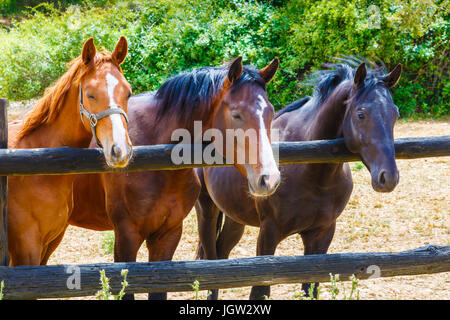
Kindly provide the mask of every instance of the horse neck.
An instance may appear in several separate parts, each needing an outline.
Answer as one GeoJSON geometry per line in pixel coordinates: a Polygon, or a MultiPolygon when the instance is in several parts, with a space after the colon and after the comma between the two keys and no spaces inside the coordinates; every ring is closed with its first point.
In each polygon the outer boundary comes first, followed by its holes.
{"type": "Polygon", "coordinates": [[[321,140],[334,139],[342,137],[342,132],[341,128],[346,110],[346,101],[348,98],[349,92],[351,88],[349,83],[343,83],[338,86],[324,102],[322,106],[317,106],[316,116],[313,118],[307,140],[321,140]]]}
{"type": "Polygon", "coordinates": [[[73,84],[66,96],[58,116],[51,122],[43,124],[37,128],[18,142],[18,147],[31,148],[58,147],[65,146],[79,148],[87,148],[92,138],[92,134],[86,130],[81,122],[78,103],[78,87],[73,84]]]}
{"type": "Polygon", "coordinates": [[[209,110],[200,114],[197,112],[187,115],[187,118],[180,117],[174,114],[164,116],[159,121],[155,121],[153,125],[148,127],[153,133],[149,135],[155,137],[149,142],[152,144],[169,144],[174,143],[171,138],[173,130],[184,129],[188,131],[193,143],[199,133],[203,134],[205,130],[212,128],[213,120],[217,110],[218,99],[214,99],[211,103],[209,110]],[[197,121],[201,123],[201,132],[198,132],[198,124],[195,128],[195,122],[197,121]]]}
{"type": "MultiPolygon", "coordinates": [[[[347,84],[344,83],[337,87],[329,97],[327,98],[322,106],[317,106],[319,109],[311,123],[310,130],[305,140],[325,140],[334,139],[342,137],[342,125],[346,110],[346,102],[351,87],[347,84]]],[[[314,178],[315,183],[320,186],[328,187],[331,181],[337,178],[340,182],[344,163],[326,163],[322,164],[306,164],[307,172],[310,176],[314,178]]]]}

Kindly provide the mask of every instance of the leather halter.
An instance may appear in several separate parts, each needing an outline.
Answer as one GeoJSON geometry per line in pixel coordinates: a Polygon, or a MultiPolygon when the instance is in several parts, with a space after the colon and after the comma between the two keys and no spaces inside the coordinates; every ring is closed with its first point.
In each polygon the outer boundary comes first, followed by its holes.
{"type": "Polygon", "coordinates": [[[84,108],[83,101],[81,83],[79,86],[79,95],[80,115],[82,123],[83,121],[83,114],[90,122],[92,134],[95,139],[96,143],[98,147],[102,148],[102,145],[98,138],[96,134],[96,126],[99,120],[110,115],[115,114],[119,114],[123,116],[128,125],[128,119],[127,115],[123,109],[119,108],[110,108],[97,114],[91,113],[84,108]]]}

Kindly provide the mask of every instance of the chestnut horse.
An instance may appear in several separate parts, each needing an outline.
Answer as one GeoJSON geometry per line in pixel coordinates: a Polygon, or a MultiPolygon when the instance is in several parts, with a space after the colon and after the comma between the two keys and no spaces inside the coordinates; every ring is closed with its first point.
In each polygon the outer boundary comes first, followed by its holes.
{"type": "MultiPolygon", "coordinates": [[[[88,147],[93,135],[103,149],[107,164],[112,167],[125,167],[133,153],[127,131],[127,102],[131,92],[130,86],[123,76],[120,66],[127,54],[127,40],[122,36],[112,54],[97,52],[92,38],[86,41],[83,47],[81,56],[70,62],[68,71],[51,87],[47,89],[44,95],[33,109],[24,115],[23,119],[12,122],[9,127],[9,148],[49,148],[66,146],[80,148],[88,147]]],[[[11,266],[46,264],[48,259],[63,237],[73,205],[73,185],[76,175],[43,175],[41,176],[22,176],[10,177],[8,181],[8,235],[10,262],[11,266]]]]}
{"type": "MultiPolygon", "coordinates": [[[[326,254],[333,237],[337,219],[347,204],[353,188],[351,172],[347,163],[286,165],[281,167],[282,181],[278,189],[272,196],[263,198],[250,198],[245,191],[246,182],[233,167],[220,167],[197,169],[202,183],[202,191],[196,206],[198,218],[200,239],[198,257],[208,259],[226,259],[233,248],[241,239],[246,225],[260,227],[256,255],[273,255],[278,244],[289,235],[300,233],[304,244],[304,254],[326,254]],[[224,213],[226,217],[222,228],[219,219],[224,213]]],[[[365,63],[355,59],[349,59],[340,64],[329,65],[333,69],[317,72],[315,93],[312,98],[307,97],[292,103],[276,115],[271,130],[279,130],[280,141],[304,141],[343,138],[348,149],[352,152],[360,154],[362,160],[371,173],[373,190],[381,192],[391,192],[397,184],[399,177],[394,155],[393,126],[398,116],[398,109],[393,103],[389,89],[396,84],[401,74],[401,66],[397,65],[390,74],[376,66],[367,70],[365,63]]],[[[261,299],[270,294],[270,286],[253,286],[250,299],[261,299]]],[[[309,284],[303,284],[302,288],[308,294],[309,284]]],[[[210,298],[217,298],[219,293],[215,290],[210,298]]]]}
{"type": "MultiPolygon", "coordinates": [[[[270,127],[274,112],[273,107],[267,99],[265,91],[266,83],[272,79],[278,68],[278,58],[261,70],[242,65],[242,58],[237,58],[229,67],[205,67],[175,76],[166,81],[155,93],[147,93],[133,97],[129,102],[129,132],[133,145],[173,144],[172,134],[176,129],[185,128],[192,136],[194,132],[194,121],[201,121],[203,131],[213,128],[222,130],[239,128],[244,129],[252,128],[259,133],[260,148],[256,162],[252,165],[235,163],[236,167],[255,195],[267,195],[274,191],[278,185],[280,176],[272,151],[269,138],[270,127]]],[[[114,262],[134,262],[141,244],[146,241],[148,252],[148,261],[171,260],[181,237],[183,221],[195,204],[201,188],[199,180],[194,169],[120,173],[89,174],[80,175],[75,182],[75,206],[69,222],[73,225],[96,230],[114,230],[115,237],[114,254],[114,262]]],[[[149,294],[149,298],[167,299],[167,293],[149,294]]],[[[247,148],[248,144],[239,146],[247,148]]],[[[134,296],[126,295],[126,299],[134,296]]]]}

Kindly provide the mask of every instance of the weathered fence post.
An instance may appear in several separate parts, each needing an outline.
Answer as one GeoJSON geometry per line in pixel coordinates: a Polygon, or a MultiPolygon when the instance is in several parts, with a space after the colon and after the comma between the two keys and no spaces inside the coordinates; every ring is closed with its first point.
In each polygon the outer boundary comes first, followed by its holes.
{"type": "MultiPolygon", "coordinates": [[[[0,176],[0,266],[9,266],[8,242],[7,221],[8,223],[7,214],[7,176],[0,176]]],[[[0,148],[5,149],[8,147],[8,130],[7,109],[8,103],[7,99],[2,98],[0,101],[0,148]]]]}

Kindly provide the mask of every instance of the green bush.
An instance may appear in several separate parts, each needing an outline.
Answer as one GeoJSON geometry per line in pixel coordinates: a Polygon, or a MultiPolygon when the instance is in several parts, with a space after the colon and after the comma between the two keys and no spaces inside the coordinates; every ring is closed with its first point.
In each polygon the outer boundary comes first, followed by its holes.
{"type": "Polygon", "coordinates": [[[0,31],[0,69],[0,95],[14,100],[27,99],[38,95],[65,71],[66,63],[80,54],[82,44],[89,37],[94,35],[96,46],[112,50],[120,35],[125,35],[129,41],[129,55],[123,66],[126,76],[136,93],[156,89],[170,76],[184,70],[200,66],[220,65],[242,54],[245,62],[262,68],[276,56],[282,61],[280,70],[268,89],[269,98],[277,109],[304,95],[312,93],[310,87],[299,85],[310,71],[318,70],[323,63],[340,54],[363,56],[373,60],[380,59],[390,68],[400,61],[405,69],[398,86],[393,91],[393,97],[403,116],[412,116],[417,113],[437,116],[449,114],[450,89],[448,72],[450,47],[449,40],[450,25],[448,13],[449,0],[381,0],[377,1],[323,0],[262,1],[240,0],[197,0],[193,1],[169,0],[74,1],[63,2],[65,6],[41,5],[27,13],[25,18],[0,31]],[[81,3],[81,6],[68,6],[68,3],[81,3]]]}
{"type": "Polygon", "coordinates": [[[201,66],[220,65],[238,55],[244,55],[244,63],[252,63],[259,67],[266,66],[277,54],[277,49],[270,46],[274,43],[277,34],[273,30],[272,22],[275,10],[271,6],[245,1],[235,1],[228,4],[210,0],[198,1],[194,2],[159,0],[143,6],[140,16],[136,23],[127,30],[127,34],[130,44],[130,55],[127,59],[124,68],[129,79],[135,91],[153,90],[160,86],[162,82],[172,75],[184,70],[201,66]]]}
{"type": "MultiPolygon", "coordinates": [[[[39,0],[0,0],[0,15],[20,14],[24,11],[28,10],[28,8],[37,6],[43,2],[39,0]]],[[[77,4],[80,5],[90,5],[103,6],[111,2],[111,0],[63,0],[65,1],[57,0],[48,0],[44,2],[53,4],[59,8],[64,9],[71,5],[77,4]]]]}
{"type": "Polygon", "coordinates": [[[43,90],[65,72],[67,63],[81,54],[83,44],[90,36],[94,36],[97,47],[113,50],[124,29],[129,22],[128,18],[132,16],[132,12],[126,12],[126,14],[115,8],[104,9],[100,8],[92,8],[85,10],[75,7],[70,8],[62,14],[49,4],[28,14],[27,18],[16,24],[9,30],[0,30],[0,46],[1,50],[0,61],[0,95],[14,100],[29,99],[41,94],[43,90]]]}
{"type": "Polygon", "coordinates": [[[404,71],[398,86],[393,90],[394,100],[399,107],[402,116],[410,116],[417,112],[441,115],[449,112],[449,99],[444,99],[442,92],[448,84],[449,55],[450,45],[449,39],[450,25],[448,13],[449,1],[416,0],[388,0],[372,1],[368,0],[358,1],[338,0],[316,1],[292,0],[283,10],[283,14],[291,24],[290,32],[285,41],[290,45],[285,47],[284,62],[292,72],[296,72],[297,80],[303,79],[305,71],[318,68],[331,57],[342,54],[363,56],[373,60],[380,59],[385,62],[388,68],[392,68],[396,63],[402,63],[404,71]]]}

